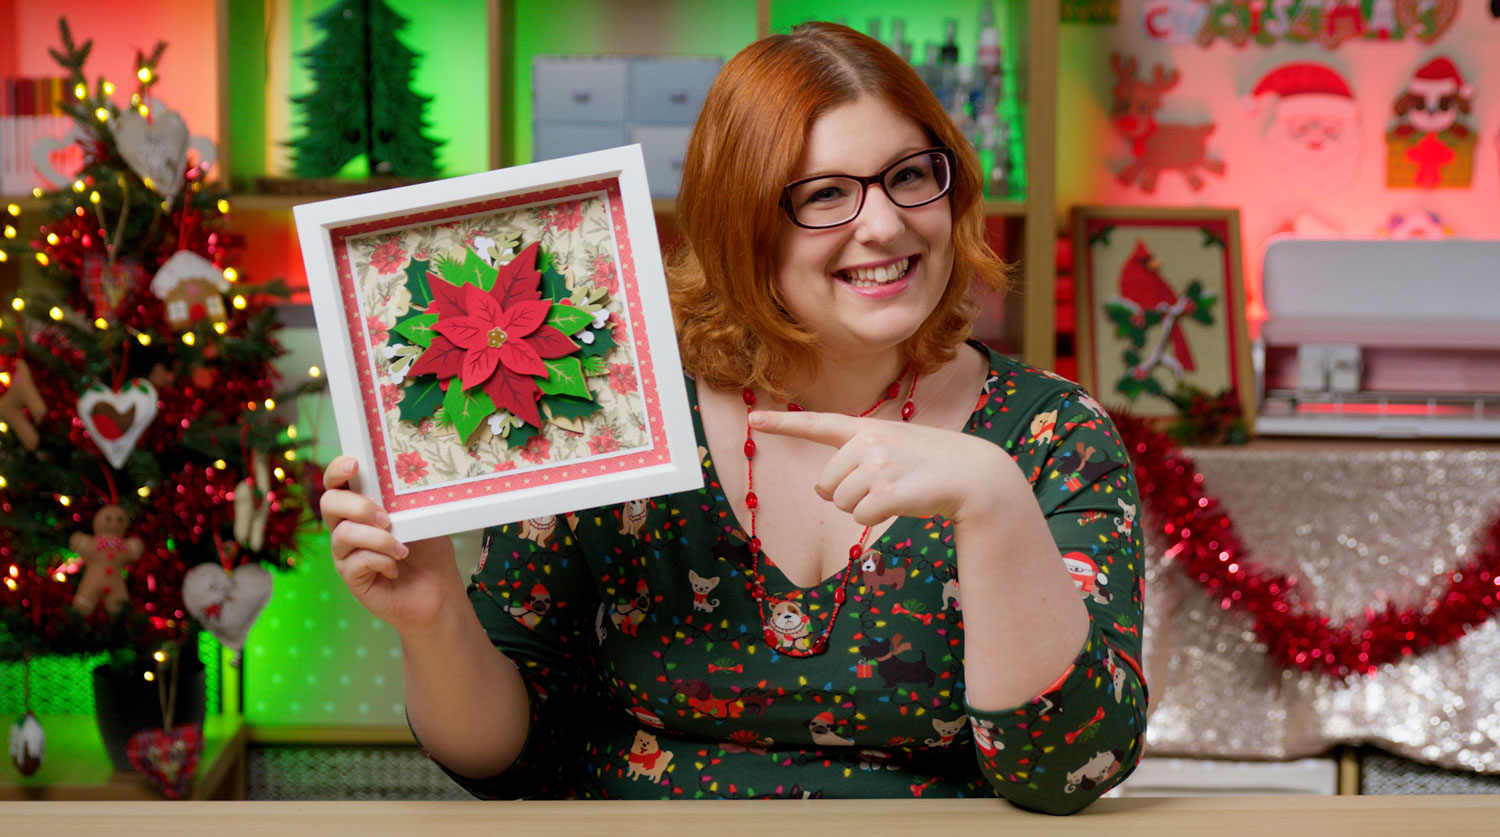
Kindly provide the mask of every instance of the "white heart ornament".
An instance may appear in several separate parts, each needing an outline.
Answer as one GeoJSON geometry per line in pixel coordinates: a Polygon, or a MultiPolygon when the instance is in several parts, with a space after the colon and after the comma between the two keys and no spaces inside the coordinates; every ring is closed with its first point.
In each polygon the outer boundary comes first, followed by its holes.
{"type": "Polygon", "coordinates": [[[117,147],[121,155],[133,170],[145,180],[152,189],[168,199],[175,196],[181,189],[185,176],[190,137],[188,128],[180,115],[158,102],[149,106],[149,117],[142,117],[137,110],[126,110],[120,114],[113,127],[117,147]]]}
{"type": "Polygon", "coordinates": [[[130,381],[124,390],[115,392],[102,385],[95,384],[79,399],[77,412],[87,432],[114,468],[120,469],[129,457],[139,439],[156,415],[158,408],[158,396],[154,387],[147,379],[135,378],[130,381]]]}
{"type": "MultiPolygon", "coordinates": [[[[75,180],[76,172],[64,173],[53,165],[52,156],[54,152],[64,150],[86,139],[84,131],[75,124],[72,128],[60,137],[44,136],[33,144],[31,150],[31,161],[38,175],[54,189],[60,189],[75,180]]],[[[81,152],[77,162],[82,163],[81,152]]]]}
{"type": "Polygon", "coordinates": [[[242,565],[229,574],[218,564],[208,563],[193,567],[185,574],[182,590],[187,611],[225,646],[237,652],[242,649],[248,632],[272,596],[273,578],[271,573],[259,564],[242,565]]]}

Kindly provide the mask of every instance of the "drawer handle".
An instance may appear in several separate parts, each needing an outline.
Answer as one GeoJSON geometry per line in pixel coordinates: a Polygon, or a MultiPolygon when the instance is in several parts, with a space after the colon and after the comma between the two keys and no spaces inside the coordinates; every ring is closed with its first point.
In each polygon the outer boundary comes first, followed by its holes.
{"type": "Polygon", "coordinates": [[[683,104],[688,101],[689,95],[687,89],[676,89],[669,92],[669,99],[672,103],[679,104],[683,104]]]}
{"type": "Polygon", "coordinates": [[[579,89],[574,89],[572,93],[573,100],[578,103],[586,103],[590,101],[591,97],[591,91],[588,89],[581,88],[579,89]]]}
{"type": "Polygon", "coordinates": [[[669,164],[672,169],[681,170],[684,163],[684,157],[680,156],[674,156],[669,160],[669,164]]]}

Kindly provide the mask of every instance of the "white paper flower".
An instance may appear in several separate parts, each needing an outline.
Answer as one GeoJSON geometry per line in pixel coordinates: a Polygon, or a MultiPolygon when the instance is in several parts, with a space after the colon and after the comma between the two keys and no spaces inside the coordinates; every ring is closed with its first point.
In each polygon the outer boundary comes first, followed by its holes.
{"type": "Polygon", "coordinates": [[[487,421],[491,431],[495,436],[500,437],[507,435],[510,429],[514,427],[519,427],[524,423],[506,410],[500,410],[488,417],[487,421]]]}
{"type": "Polygon", "coordinates": [[[494,240],[484,236],[476,236],[473,240],[473,248],[484,262],[491,267],[496,267],[498,264],[498,255],[496,251],[496,243],[494,240]]]}

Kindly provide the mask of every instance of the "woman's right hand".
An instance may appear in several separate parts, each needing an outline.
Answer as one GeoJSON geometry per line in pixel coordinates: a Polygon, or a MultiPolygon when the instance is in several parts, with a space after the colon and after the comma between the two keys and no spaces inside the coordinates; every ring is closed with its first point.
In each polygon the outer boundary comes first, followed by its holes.
{"type": "Polygon", "coordinates": [[[324,473],[326,491],[320,504],[322,518],[331,533],[331,553],[337,570],[358,603],[401,633],[432,628],[449,608],[467,608],[463,579],[457,568],[452,541],[446,536],[403,544],[389,532],[389,513],[364,496],[346,488],[359,467],[355,458],[341,455],[330,462],[324,473]]]}

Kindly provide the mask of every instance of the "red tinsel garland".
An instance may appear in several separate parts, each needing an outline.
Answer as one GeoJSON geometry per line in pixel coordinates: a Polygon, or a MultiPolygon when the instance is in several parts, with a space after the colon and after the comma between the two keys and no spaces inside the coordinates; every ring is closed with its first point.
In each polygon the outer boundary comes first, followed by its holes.
{"type": "Polygon", "coordinates": [[[1133,458],[1143,504],[1166,541],[1165,555],[1219,599],[1220,607],[1247,613],[1271,657],[1284,666],[1342,677],[1354,674],[1373,675],[1379,666],[1450,643],[1491,617],[1500,605],[1500,515],[1481,528],[1473,560],[1447,573],[1447,586],[1435,598],[1416,607],[1398,608],[1389,603],[1382,612],[1369,608],[1361,619],[1334,626],[1326,614],[1306,607],[1289,594],[1298,581],[1251,562],[1249,550],[1241,543],[1228,513],[1203,488],[1203,475],[1172,439],[1129,414],[1112,415],[1133,458]]]}

